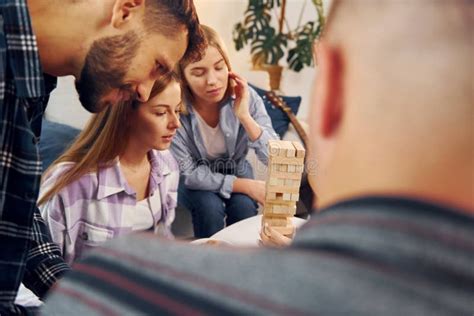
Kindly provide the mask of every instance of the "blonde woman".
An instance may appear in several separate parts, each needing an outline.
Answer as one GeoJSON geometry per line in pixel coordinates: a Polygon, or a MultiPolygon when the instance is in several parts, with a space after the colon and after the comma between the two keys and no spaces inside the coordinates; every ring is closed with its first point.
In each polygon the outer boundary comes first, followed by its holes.
{"type": "Polygon", "coordinates": [[[179,163],[182,176],[179,191],[179,202],[191,211],[195,236],[201,238],[210,236],[224,227],[224,219],[227,225],[257,214],[257,202],[264,204],[265,182],[253,179],[253,171],[246,158],[249,148],[254,149],[259,159],[266,164],[268,160],[267,144],[269,139],[278,139],[277,135],[274,131],[262,100],[243,78],[231,71],[228,55],[217,33],[207,26],[201,26],[208,44],[201,60],[183,60],[180,65],[181,76],[183,77],[186,112],[180,119],[182,125],[171,147],[172,151],[179,163]]]}
{"type": "Polygon", "coordinates": [[[117,236],[135,231],[151,230],[171,238],[170,226],[174,219],[179,178],[179,171],[175,160],[168,149],[179,125],[179,112],[181,108],[181,91],[179,83],[172,74],[156,82],[149,101],[145,103],[125,103],[110,107],[102,113],[93,116],[74,144],[47,170],[41,187],[39,205],[41,212],[49,227],[54,240],[60,247],[66,261],[70,263],[82,255],[84,251],[117,236]]]}

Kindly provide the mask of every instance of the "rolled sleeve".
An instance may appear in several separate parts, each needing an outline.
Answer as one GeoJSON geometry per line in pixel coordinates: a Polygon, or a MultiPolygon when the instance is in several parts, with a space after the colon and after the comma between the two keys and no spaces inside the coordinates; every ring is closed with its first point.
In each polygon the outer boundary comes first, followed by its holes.
{"type": "Polygon", "coordinates": [[[219,193],[222,197],[227,199],[230,198],[233,191],[233,184],[237,177],[233,175],[227,175],[225,176],[221,187],[219,193]]]}
{"type": "Polygon", "coordinates": [[[34,213],[33,226],[34,236],[30,250],[27,257],[25,273],[23,281],[25,285],[41,298],[45,295],[49,288],[69,270],[69,266],[63,260],[59,247],[52,240],[48,229],[37,208],[34,213]]]}

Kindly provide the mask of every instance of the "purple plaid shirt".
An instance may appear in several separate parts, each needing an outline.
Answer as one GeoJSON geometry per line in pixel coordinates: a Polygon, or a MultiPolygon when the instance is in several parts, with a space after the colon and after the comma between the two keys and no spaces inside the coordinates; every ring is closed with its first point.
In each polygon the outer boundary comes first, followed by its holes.
{"type": "MultiPolygon", "coordinates": [[[[89,173],[67,186],[40,207],[41,213],[50,228],[53,239],[60,247],[66,261],[71,263],[81,256],[83,252],[115,237],[132,232],[133,228],[133,217],[137,204],[135,191],[129,186],[120,168],[120,163],[117,158],[115,163],[96,172],[89,173]]],[[[177,163],[169,151],[153,151],[149,152],[151,167],[148,196],[150,209],[154,219],[154,232],[172,239],[171,225],[175,217],[175,208],[177,204],[177,191],[179,180],[179,171],[177,163]]],[[[40,195],[51,187],[73,163],[61,163],[48,175],[41,186],[40,195]]]]}

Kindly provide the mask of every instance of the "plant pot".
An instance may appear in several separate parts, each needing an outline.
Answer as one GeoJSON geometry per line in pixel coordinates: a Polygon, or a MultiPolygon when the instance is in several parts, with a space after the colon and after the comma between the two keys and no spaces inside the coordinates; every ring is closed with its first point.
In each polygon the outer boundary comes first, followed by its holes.
{"type": "Polygon", "coordinates": [[[266,65],[262,65],[262,69],[268,72],[270,80],[270,86],[271,90],[280,90],[280,88],[282,73],[283,67],[278,65],[272,65],[264,64],[266,65]]]}

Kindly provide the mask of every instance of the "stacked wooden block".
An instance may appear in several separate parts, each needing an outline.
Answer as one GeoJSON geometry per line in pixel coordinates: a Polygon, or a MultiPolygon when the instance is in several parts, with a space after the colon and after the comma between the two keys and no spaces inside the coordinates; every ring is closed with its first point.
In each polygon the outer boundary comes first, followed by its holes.
{"type": "Polygon", "coordinates": [[[274,140],[270,140],[268,145],[269,149],[268,179],[266,185],[266,198],[262,220],[262,227],[264,232],[268,235],[265,230],[265,223],[272,227],[284,235],[292,235],[294,231],[294,227],[291,220],[296,212],[296,203],[299,199],[299,191],[304,164],[305,150],[301,143],[297,142],[274,140]]]}

